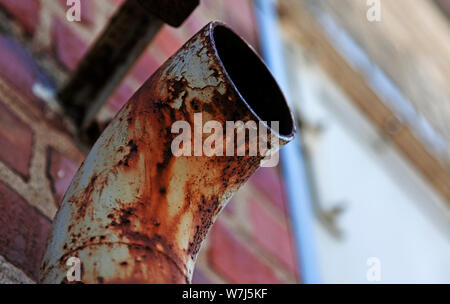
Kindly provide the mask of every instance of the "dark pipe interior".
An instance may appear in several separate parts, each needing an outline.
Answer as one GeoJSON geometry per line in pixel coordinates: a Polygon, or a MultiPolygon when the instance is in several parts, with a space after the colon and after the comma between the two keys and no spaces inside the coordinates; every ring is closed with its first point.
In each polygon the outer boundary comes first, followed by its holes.
{"type": "Polygon", "coordinates": [[[261,60],[247,44],[237,35],[227,28],[219,25],[214,28],[213,36],[217,51],[225,69],[235,86],[249,106],[260,119],[267,122],[270,126],[270,121],[279,121],[280,127],[279,134],[286,136],[291,135],[294,127],[290,111],[283,95],[271,74],[261,60]]]}

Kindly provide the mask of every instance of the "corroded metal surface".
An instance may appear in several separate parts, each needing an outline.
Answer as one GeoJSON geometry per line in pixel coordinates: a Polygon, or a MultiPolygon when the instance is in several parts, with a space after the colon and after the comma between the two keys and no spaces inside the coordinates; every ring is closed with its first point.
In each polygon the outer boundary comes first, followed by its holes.
{"type": "MultiPolygon", "coordinates": [[[[128,102],[105,130],[94,146],[69,187],[55,221],[41,269],[41,283],[58,283],[66,281],[66,261],[72,256],[78,257],[82,263],[82,283],[183,283],[190,282],[197,254],[210,227],[231,196],[250,176],[260,166],[261,156],[186,156],[176,157],[172,154],[171,145],[177,134],[172,134],[171,127],[175,121],[186,121],[194,126],[194,113],[203,113],[203,123],[213,119],[224,125],[226,121],[260,121],[261,117],[283,120],[279,134],[266,127],[268,134],[281,140],[280,146],[293,139],[295,128],[291,114],[281,93],[263,64],[244,42],[220,23],[210,23],[189,41],[154,74],[128,102]],[[234,59],[248,61],[246,57],[239,59],[242,49],[251,59],[247,70],[238,62],[239,66],[233,66],[234,59]],[[240,70],[252,75],[254,79],[238,79],[240,70]],[[271,100],[243,100],[242,95],[250,97],[275,98],[271,100]],[[218,47],[222,49],[224,57],[219,57],[218,47]],[[252,90],[247,93],[246,82],[252,90]],[[229,76],[236,73],[237,79],[229,76]]],[[[235,144],[242,145],[248,150],[249,141],[235,144]]]]}

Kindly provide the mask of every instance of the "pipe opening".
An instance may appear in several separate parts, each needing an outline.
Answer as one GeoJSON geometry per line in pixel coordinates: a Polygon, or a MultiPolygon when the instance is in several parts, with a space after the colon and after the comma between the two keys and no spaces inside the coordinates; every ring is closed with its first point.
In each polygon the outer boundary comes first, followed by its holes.
{"type": "Polygon", "coordinates": [[[292,136],[295,128],[291,113],[286,101],[281,91],[271,73],[256,53],[236,34],[228,28],[222,25],[218,25],[214,27],[212,35],[217,52],[225,70],[236,89],[240,93],[247,105],[256,115],[260,119],[267,122],[270,127],[270,121],[279,121],[279,135],[284,136],[292,136]]]}

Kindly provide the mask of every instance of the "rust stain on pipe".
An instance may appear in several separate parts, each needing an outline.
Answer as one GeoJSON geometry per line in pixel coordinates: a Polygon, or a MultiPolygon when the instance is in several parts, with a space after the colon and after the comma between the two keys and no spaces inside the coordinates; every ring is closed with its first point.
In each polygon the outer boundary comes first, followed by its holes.
{"type": "Polygon", "coordinates": [[[204,122],[214,120],[225,126],[225,121],[280,121],[280,131],[275,132],[267,126],[266,131],[280,140],[280,147],[290,141],[295,133],[295,126],[289,109],[281,92],[264,64],[245,42],[223,24],[214,21],[206,26],[155,72],[121,110],[97,141],[69,187],[55,220],[41,268],[41,283],[65,283],[67,272],[66,260],[74,256],[82,260],[82,283],[190,283],[198,251],[212,224],[231,196],[259,168],[262,155],[248,156],[249,140],[236,145],[245,145],[246,156],[173,156],[171,149],[172,140],[179,134],[172,134],[171,127],[175,121],[185,121],[194,126],[194,113],[202,113],[204,122]]]}

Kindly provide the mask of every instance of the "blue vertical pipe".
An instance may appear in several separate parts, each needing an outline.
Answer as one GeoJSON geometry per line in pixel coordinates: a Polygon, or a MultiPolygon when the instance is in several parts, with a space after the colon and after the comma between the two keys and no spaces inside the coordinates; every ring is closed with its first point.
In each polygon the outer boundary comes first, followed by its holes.
{"type": "MultiPolygon", "coordinates": [[[[318,259],[315,246],[314,216],[309,182],[306,171],[305,160],[302,149],[301,132],[298,131],[296,138],[289,144],[281,150],[281,167],[285,183],[291,220],[293,228],[302,282],[308,284],[320,283],[320,275],[318,265],[318,259]]],[[[258,22],[262,53],[264,59],[283,91],[288,102],[292,104],[283,55],[283,51],[278,18],[275,6],[275,1],[269,0],[255,0],[255,9],[258,22]]]]}

